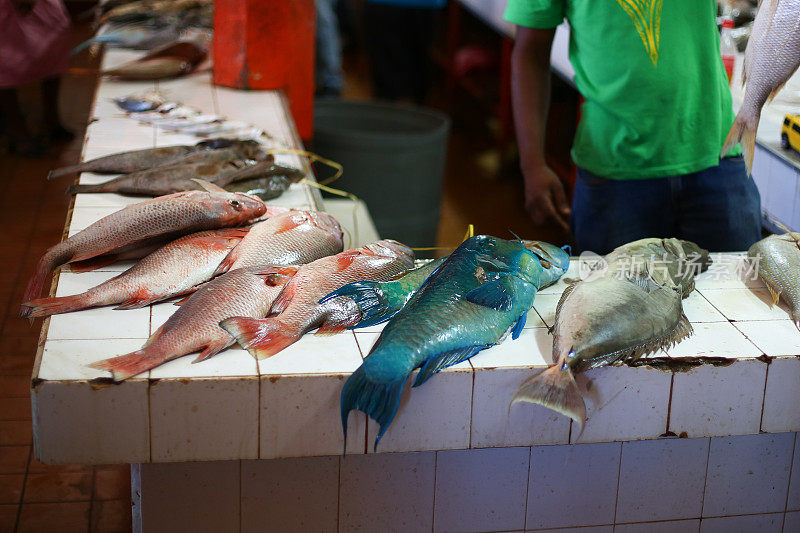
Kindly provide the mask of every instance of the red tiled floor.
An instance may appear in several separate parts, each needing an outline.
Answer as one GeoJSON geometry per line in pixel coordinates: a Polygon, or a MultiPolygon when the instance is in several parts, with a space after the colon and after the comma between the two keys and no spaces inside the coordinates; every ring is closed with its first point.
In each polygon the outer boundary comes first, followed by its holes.
{"type": "Polygon", "coordinates": [[[123,499],[130,502],[131,490],[130,469],[126,464],[124,468],[113,468],[111,469],[99,468],[95,470],[93,500],[108,500],[123,499]]]}
{"type": "Polygon", "coordinates": [[[131,531],[131,503],[129,499],[119,500],[97,501],[93,502],[91,513],[91,529],[92,533],[122,533],[131,531]]]}
{"type": "Polygon", "coordinates": [[[89,532],[90,502],[40,503],[27,503],[22,505],[19,522],[17,526],[17,533],[39,533],[51,531],[61,533],[84,533],[89,532]]]}
{"type": "Polygon", "coordinates": [[[0,398],[17,397],[29,397],[30,380],[30,376],[23,377],[17,376],[0,376],[0,398]]]}
{"type": "Polygon", "coordinates": [[[5,533],[13,531],[16,523],[17,515],[19,509],[18,505],[10,505],[0,504],[0,532],[5,533]]]}
{"type": "Polygon", "coordinates": [[[87,501],[92,499],[92,472],[88,470],[83,472],[62,472],[32,473],[28,474],[25,485],[24,502],[52,502],[75,501],[87,501]]]}
{"type": "Polygon", "coordinates": [[[25,474],[30,453],[30,446],[0,446],[0,474],[25,474]]]}
{"type": "Polygon", "coordinates": [[[31,407],[30,398],[20,397],[18,398],[0,398],[0,420],[31,420],[31,407]]]}
{"type": "Polygon", "coordinates": [[[29,445],[32,440],[32,435],[31,420],[25,421],[0,421],[0,446],[11,445],[29,445]]]}

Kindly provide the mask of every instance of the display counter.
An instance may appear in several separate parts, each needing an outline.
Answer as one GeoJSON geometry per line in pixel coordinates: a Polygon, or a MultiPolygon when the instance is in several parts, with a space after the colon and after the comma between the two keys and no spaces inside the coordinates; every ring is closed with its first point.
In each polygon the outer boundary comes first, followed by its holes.
{"type": "MultiPolygon", "coordinates": [[[[628,523],[626,531],[651,531],[653,520],[697,530],[701,519],[722,531],[736,523],[779,528],[800,522],[800,409],[800,335],[783,305],[771,306],[768,291],[749,274],[741,254],[715,254],[713,267],[697,279],[697,290],[684,303],[694,336],[639,363],[595,369],[580,379],[587,396],[588,421],[582,433],[566,418],[538,406],[508,404],[522,380],[551,363],[551,327],[564,280],[538,293],[522,334],[438,374],[422,387],[405,391],[397,417],[374,453],[372,448],[377,426],[360,412],[350,414],[345,457],[338,400],[345,378],[360,365],[380,331],[380,326],[323,337],[310,334],[272,358],[256,361],[243,349],[229,349],[199,364],[184,356],[120,384],[110,383],[107,373],[87,367],[89,363],[137,349],[176,309],[171,302],[125,312],[103,308],[50,317],[44,323],[31,382],[35,455],[43,463],[132,463],[134,530],[139,531],[387,530],[420,531],[515,531],[592,525],[604,532],[628,523]]],[[[212,86],[208,74],[197,74],[155,86],[181,102],[261,126],[281,145],[300,146],[283,98],[276,92],[241,92],[212,86]]],[[[195,141],[178,135],[162,133],[122,116],[109,99],[147,89],[147,83],[100,82],[83,158],[129,149],[195,141]]],[[[68,216],[65,236],[138,199],[111,194],[78,194],[68,216]]],[[[74,294],[104,281],[127,266],[115,265],[86,274],[57,273],[50,294],[74,294]]],[[[298,183],[269,204],[311,209],[323,207],[317,191],[298,183]]],[[[584,263],[575,259],[565,277],[577,277],[584,263]]],[[[107,53],[105,65],[128,58],[124,52],[107,53]]],[[[304,165],[296,156],[275,156],[287,164],[304,165]]],[[[82,173],[81,184],[108,179],[82,173]]]]}

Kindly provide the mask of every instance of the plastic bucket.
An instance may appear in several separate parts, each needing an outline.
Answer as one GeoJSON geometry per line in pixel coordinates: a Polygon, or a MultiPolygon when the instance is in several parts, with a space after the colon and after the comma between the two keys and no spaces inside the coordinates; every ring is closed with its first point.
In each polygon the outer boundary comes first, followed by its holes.
{"type": "Polygon", "coordinates": [[[351,192],[365,201],[381,237],[395,239],[411,246],[435,246],[441,206],[441,189],[445,166],[450,120],[446,115],[426,108],[382,103],[335,101],[318,101],[315,105],[314,128],[314,151],[343,165],[345,174],[331,186],[351,192]]]}

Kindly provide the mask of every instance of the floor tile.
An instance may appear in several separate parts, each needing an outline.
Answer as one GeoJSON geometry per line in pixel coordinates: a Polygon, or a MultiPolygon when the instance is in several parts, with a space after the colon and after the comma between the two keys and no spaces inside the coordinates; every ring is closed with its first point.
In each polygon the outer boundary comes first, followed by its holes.
{"type": "Polygon", "coordinates": [[[86,501],[92,499],[92,472],[54,472],[52,473],[45,473],[29,474],[26,481],[24,501],[34,503],[72,501],[86,501]]]}
{"type": "Polygon", "coordinates": [[[774,514],[760,514],[745,516],[736,516],[713,518],[703,518],[701,522],[700,533],[749,533],[753,532],[766,533],[781,533],[783,524],[783,514],[778,513],[774,514]]]}
{"type": "Polygon", "coordinates": [[[30,453],[30,446],[0,446],[0,474],[25,474],[30,453]]]}
{"type": "Polygon", "coordinates": [[[131,492],[130,469],[108,469],[98,468],[95,472],[92,500],[113,500],[117,499],[130,500],[131,492]]]}
{"type": "Polygon", "coordinates": [[[25,478],[25,474],[0,474],[0,504],[16,504],[20,502],[25,478]]]}
{"type": "Polygon", "coordinates": [[[55,524],[59,533],[85,533],[89,531],[89,518],[90,502],[39,503],[27,503],[22,506],[17,533],[39,533],[52,530],[55,524]]]}
{"type": "Polygon", "coordinates": [[[90,530],[94,533],[130,533],[132,526],[131,505],[130,498],[122,500],[114,500],[96,501],[92,502],[91,517],[91,526],[90,530]]]}
{"type": "Polygon", "coordinates": [[[31,418],[30,413],[31,408],[29,398],[0,398],[0,420],[27,420],[31,418]]]}
{"type": "Polygon", "coordinates": [[[32,429],[30,421],[0,421],[0,445],[29,445],[32,440],[32,429]]]}
{"type": "Polygon", "coordinates": [[[19,506],[15,504],[0,504],[0,531],[7,532],[13,532],[16,523],[19,506]]]}

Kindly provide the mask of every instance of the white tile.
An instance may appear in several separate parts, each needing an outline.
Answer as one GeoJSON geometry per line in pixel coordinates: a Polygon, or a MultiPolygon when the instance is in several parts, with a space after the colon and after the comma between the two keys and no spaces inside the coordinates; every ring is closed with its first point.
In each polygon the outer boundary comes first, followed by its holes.
{"type": "Polygon", "coordinates": [[[762,431],[772,433],[800,430],[800,409],[798,409],[797,400],[800,396],[800,359],[792,357],[790,358],[779,358],[772,361],[768,368],[761,427],[762,431]]]}
{"type": "Polygon", "coordinates": [[[749,287],[762,287],[761,281],[757,279],[754,268],[747,258],[746,253],[714,253],[710,254],[712,262],[708,269],[695,277],[695,287],[704,293],[708,289],[733,289],[749,287]]]}
{"type": "Polygon", "coordinates": [[[736,361],[728,366],[718,366],[704,365],[685,372],[675,373],[673,383],[670,419],[670,430],[679,435],[685,432],[690,437],[751,434],[759,432],[764,389],[766,377],[766,364],[756,360],[736,361]]]}
{"type": "MultiPolygon", "coordinates": [[[[105,207],[110,207],[119,210],[131,205],[141,202],[144,198],[135,196],[125,196],[120,194],[110,193],[82,193],[76,195],[74,206],[77,209],[105,207]]],[[[106,178],[111,179],[113,175],[106,178]]],[[[100,181],[106,181],[105,179],[100,181]]]]}
{"type": "Polygon", "coordinates": [[[254,459],[258,457],[258,404],[259,386],[257,378],[227,378],[223,379],[163,380],[152,383],[150,389],[151,437],[152,461],[157,462],[170,461],[215,461],[231,459],[254,459]]]}
{"type": "MultiPolygon", "coordinates": [[[[104,339],[127,338],[148,338],[150,315],[149,308],[145,308],[126,310],[111,310],[107,308],[98,308],[51,316],[47,339],[104,339]]],[[[123,354],[110,354],[110,356],[123,354]]]]}
{"type": "MultiPolygon", "coordinates": [[[[439,372],[419,387],[410,387],[418,374],[414,372],[407,381],[403,391],[397,415],[382,438],[378,447],[378,452],[399,452],[424,450],[461,449],[469,447],[470,423],[473,382],[472,372],[468,361],[439,372]]],[[[367,425],[368,452],[372,452],[379,427],[377,423],[370,419],[367,425]]]]}
{"type": "Polygon", "coordinates": [[[687,533],[692,532],[697,533],[700,528],[700,519],[692,519],[690,520],[662,521],[657,522],[622,524],[617,524],[614,529],[614,533],[687,533]]]}
{"type": "Polygon", "coordinates": [[[435,452],[395,454],[370,454],[345,457],[341,462],[339,505],[339,527],[341,531],[382,531],[431,532],[433,525],[433,511],[435,468],[435,452]]]}
{"type": "Polygon", "coordinates": [[[754,345],[738,330],[730,322],[710,322],[693,324],[693,334],[667,350],[670,357],[677,358],[686,357],[690,358],[703,357],[746,358],[757,358],[763,353],[754,345]]]}
{"type": "Polygon", "coordinates": [[[521,529],[525,528],[525,510],[530,449],[525,446],[499,449],[442,451],[437,453],[435,506],[434,515],[434,532],[498,531],[521,529]]]}
{"type": "Polygon", "coordinates": [[[795,433],[795,445],[793,455],[792,469],[790,482],[787,501],[787,511],[800,511],[800,437],[797,437],[797,433],[795,433]]]}
{"type": "Polygon", "coordinates": [[[800,531],[800,512],[787,512],[784,519],[783,532],[786,533],[791,533],[800,531]]]}
{"type": "MultiPolygon", "coordinates": [[[[132,352],[141,348],[147,338],[136,339],[104,339],[101,343],[94,340],[54,340],[48,339],[45,344],[38,375],[38,379],[53,380],[87,380],[97,378],[107,378],[111,375],[106,371],[89,367],[91,363],[104,359],[132,352]]],[[[146,378],[149,374],[145,373],[141,376],[146,378]]]]}
{"type": "Polygon", "coordinates": [[[151,379],[173,378],[235,377],[240,376],[258,377],[257,363],[253,357],[245,350],[237,348],[229,348],[201,362],[194,363],[197,353],[186,355],[165,363],[151,370],[151,379]]]}
{"type": "Polygon", "coordinates": [[[544,368],[552,363],[552,346],[553,338],[544,327],[524,329],[516,341],[509,336],[501,343],[478,353],[470,359],[472,366],[477,369],[535,367],[544,368]]]}
{"type": "Polygon", "coordinates": [[[754,532],[765,533],[780,533],[782,530],[783,514],[778,513],[774,514],[760,514],[744,516],[730,516],[714,518],[703,518],[701,522],[700,533],[750,533],[754,532]]]}
{"type": "Polygon", "coordinates": [[[569,440],[570,420],[542,406],[522,403],[510,407],[510,401],[518,387],[537,370],[530,368],[486,368],[475,370],[474,375],[473,405],[471,427],[471,448],[483,448],[505,446],[524,446],[534,444],[567,444],[569,440]]]}
{"type": "Polygon", "coordinates": [[[83,230],[99,220],[119,210],[117,207],[88,207],[82,208],[74,209],[70,225],[70,231],[83,230]]]}
{"type": "Polygon", "coordinates": [[[671,373],[646,367],[611,366],[597,368],[575,377],[583,392],[587,413],[587,421],[582,433],[578,434],[577,423],[572,426],[571,442],[605,442],[651,438],[656,438],[666,431],[671,379],[671,373]],[[592,381],[587,391],[586,378],[592,381]]]}
{"type": "Polygon", "coordinates": [[[357,343],[363,358],[367,357],[378,338],[385,324],[382,324],[379,331],[376,327],[354,330],[357,343]]]}
{"type": "MultiPolygon", "coordinates": [[[[262,377],[260,399],[260,458],[332,455],[341,455],[344,446],[340,412],[340,396],[347,374],[317,374],[313,375],[290,375],[262,377]]],[[[355,411],[348,417],[348,453],[364,454],[366,437],[366,414],[355,411]]]]}
{"type": "Polygon", "coordinates": [[[275,531],[333,531],[337,530],[339,477],[339,457],[326,457],[241,461],[241,532],[263,532],[266,526],[275,531]]]}
{"type": "MultiPolygon", "coordinates": [[[[103,183],[116,177],[119,175],[113,174],[102,174],[87,172],[82,172],[79,179],[79,183],[91,185],[103,183]]],[[[84,193],[82,194],[76,195],[76,201],[78,197],[93,197],[98,195],[100,193],[84,193]]],[[[98,206],[90,205],[82,205],[81,208],[96,207],[111,207],[107,205],[98,206]]],[[[109,149],[102,149],[102,153],[99,155],[109,155],[109,149]]],[[[139,203],[144,198],[138,198],[139,203]]],[[[75,207],[79,207],[77,204],[75,207]]]]}
{"type": "Polygon", "coordinates": [[[530,529],[613,524],[614,513],[617,491],[621,443],[600,443],[556,446],[533,446],[531,458],[526,528],[530,529]]]}
{"type": "Polygon", "coordinates": [[[714,306],[710,304],[702,294],[697,291],[693,291],[689,296],[682,301],[683,311],[688,320],[693,323],[706,322],[723,322],[727,320],[714,306]]]}
{"type": "Polygon", "coordinates": [[[785,303],[781,300],[778,305],[773,305],[772,297],[766,288],[742,288],[740,289],[724,289],[706,290],[702,293],[708,301],[730,320],[741,321],[791,319],[785,303]]]}
{"type": "Polygon", "coordinates": [[[548,327],[553,327],[555,319],[556,308],[562,294],[552,293],[545,293],[543,294],[537,294],[533,307],[537,312],[548,327]]]}
{"type": "Polygon", "coordinates": [[[636,522],[691,518],[701,515],[709,443],[709,439],[681,439],[672,438],[655,440],[623,443],[616,517],[616,522],[636,522]]]}
{"type": "Polygon", "coordinates": [[[140,380],[133,380],[117,385],[71,382],[42,381],[34,386],[32,394],[33,426],[36,458],[45,463],[52,464],[66,463],[99,464],[145,462],[150,460],[148,412],[148,382],[140,380]]]}
{"type": "Polygon", "coordinates": [[[61,272],[59,276],[58,286],[55,295],[60,297],[79,294],[99,285],[120,274],[116,272],[105,272],[91,271],[84,273],[61,272]]]}
{"type": "Polygon", "coordinates": [[[161,464],[144,464],[140,466],[141,477],[140,488],[142,527],[138,530],[158,533],[180,531],[239,531],[240,521],[240,461],[217,461],[161,464]]]}
{"type": "MultiPolygon", "coordinates": [[[[168,302],[159,303],[151,305],[150,308],[151,312],[149,334],[151,335],[169,319],[179,308],[179,306],[175,305],[175,301],[166,301],[168,302]]],[[[175,300],[180,302],[180,299],[175,300]]]]}
{"type": "Polygon", "coordinates": [[[703,516],[708,517],[741,514],[783,512],[785,508],[790,466],[795,437],[793,433],[776,434],[744,435],[732,437],[720,437],[711,439],[705,494],[703,505],[703,516]]]}
{"type": "Polygon", "coordinates": [[[735,327],[741,331],[748,339],[767,355],[772,357],[783,356],[793,356],[800,355],[800,332],[791,320],[771,320],[769,321],[744,321],[735,323],[735,327]]]}
{"type": "Polygon", "coordinates": [[[356,370],[362,361],[353,332],[347,331],[329,336],[322,336],[309,333],[305,335],[295,343],[275,355],[258,361],[259,372],[262,376],[273,375],[321,373],[351,373],[356,370]]]}

